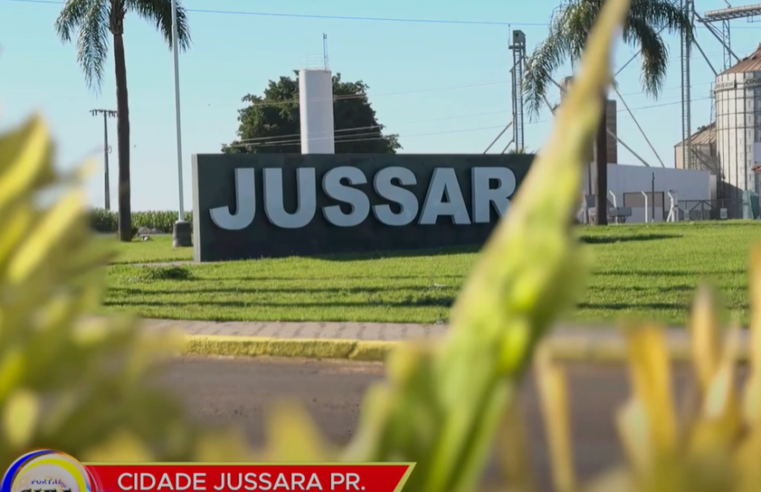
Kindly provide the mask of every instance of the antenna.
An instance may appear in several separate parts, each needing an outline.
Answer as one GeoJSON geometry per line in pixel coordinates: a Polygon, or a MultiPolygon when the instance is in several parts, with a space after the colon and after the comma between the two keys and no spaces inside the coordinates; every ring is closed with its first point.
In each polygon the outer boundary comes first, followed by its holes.
{"type": "Polygon", "coordinates": [[[324,69],[327,70],[329,69],[328,46],[327,41],[328,38],[326,33],[323,33],[323,51],[324,69]]]}

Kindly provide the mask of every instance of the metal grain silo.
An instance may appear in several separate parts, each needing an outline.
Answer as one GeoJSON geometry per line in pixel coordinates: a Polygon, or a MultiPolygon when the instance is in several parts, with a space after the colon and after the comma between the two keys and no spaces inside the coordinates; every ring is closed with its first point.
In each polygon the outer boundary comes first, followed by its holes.
{"type": "Polygon", "coordinates": [[[718,198],[741,200],[744,190],[756,190],[756,176],[752,169],[754,165],[754,143],[761,142],[761,90],[761,44],[758,49],[752,54],[718,75],[715,80],[714,91],[716,120],[716,143],[718,163],[720,174],[718,178],[718,198]]]}
{"type": "Polygon", "coordinates": [[[324,69],[302,69],[299,74],[300,127],[301,133],[301,154],[335,154],[332,74],[330,70],[324,69]]]}

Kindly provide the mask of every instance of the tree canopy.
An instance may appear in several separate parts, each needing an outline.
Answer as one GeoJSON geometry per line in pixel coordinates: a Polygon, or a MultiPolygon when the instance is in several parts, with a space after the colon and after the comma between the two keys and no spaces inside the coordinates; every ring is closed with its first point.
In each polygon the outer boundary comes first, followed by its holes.
{"type": "MultiPolygon", "coordinates": [[[[241,99],[249,105],[238,111],[239,128],[237,132],[238,138],[230,144],[223,145],[222,151],[226,153],[300,153],[300,124],[298,71],[294,77],[281,76],[277,81],[270,81],[262,96],[248,94],[241,99]]],[[[398,135],[384,135],[382,131],[385,127],[379,123],[367,96],[368,85],[361,81],[353,82],[343,82],[340,73],[333,76],[335,147],[336,153],[365,153],[394,154],[401,146],[398,141],[398,135]]]]}
{"type": "MultiPolygon", "coordinates": [[[[571,0],[556,9],[552,16],[548,35],[528,58],[524,78],[524,91],[526,95],[526,106],[530,115],[537,116],[543,104],[555,70],[565,63],[578,61],[582,55],[590,31],[602,9],[603,0],[571,0]]],[[[658,97],[665,79],[669,61],[667,45],[661,34],[663,32],[693,36],[693,24],[690,18],[675,0],[633,0],[624,20],[622,32],[624,43],[640,50],[641,66],[641,82],[647,94],[658,97]]]]}

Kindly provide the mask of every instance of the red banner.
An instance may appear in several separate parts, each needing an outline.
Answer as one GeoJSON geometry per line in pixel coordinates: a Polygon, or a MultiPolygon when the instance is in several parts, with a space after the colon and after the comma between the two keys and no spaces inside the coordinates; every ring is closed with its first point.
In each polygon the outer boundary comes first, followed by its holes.
{"type": "Polygon", "coordinates": [[[188,463],[184,464],[84,464],[93,481],[93,492],[235,492],[273,491],[400,492],[414,466],[410,464],[231,464],[212,465],[188,463]]]}

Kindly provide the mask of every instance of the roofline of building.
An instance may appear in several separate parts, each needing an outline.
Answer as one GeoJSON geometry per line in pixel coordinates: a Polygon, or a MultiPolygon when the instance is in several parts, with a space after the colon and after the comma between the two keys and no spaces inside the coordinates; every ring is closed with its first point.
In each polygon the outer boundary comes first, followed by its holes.
{"type": "MultiPolygon", "coordinates": [[[[696,137],[712,129],[716,126],[716,122],[714,121],[707,125],[702,129],[692,134],[690,138],[690,142],[696,139],[696,137]]],[[[673,145],[674,149],[675,148],[683,145],[686,141],[687,140],[683,140],[673,145]]]]}

